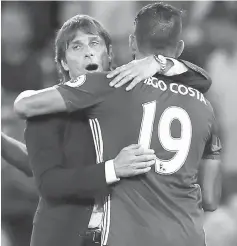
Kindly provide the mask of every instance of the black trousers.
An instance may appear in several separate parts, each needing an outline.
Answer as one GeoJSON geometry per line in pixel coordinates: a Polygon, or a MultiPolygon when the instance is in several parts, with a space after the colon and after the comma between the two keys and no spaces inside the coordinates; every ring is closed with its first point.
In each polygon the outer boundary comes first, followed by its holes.
{"type": "Polygon", "coordinates": [[[81,237],[83,237],[83,241],[82,246],[100,246],[101,242],[101,233],[98,231],[89,230],[85,233],[86,234],[81,237]]]}
{"type": "Polygon", "coordinates": [[[92,240],[88,238],[85,238],[83,241],[83,242],[82,246],[100,246],[100,244],[95,242],[92,240]]]}

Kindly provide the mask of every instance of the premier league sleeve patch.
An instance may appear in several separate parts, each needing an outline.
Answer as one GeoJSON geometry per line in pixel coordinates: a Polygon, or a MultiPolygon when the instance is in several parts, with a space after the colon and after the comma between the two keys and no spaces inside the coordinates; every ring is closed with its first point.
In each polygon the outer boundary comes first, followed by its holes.
{"type": "Polygon", "coordinates": [[[79,87],[81,86],[85,83],[86,79],[86,75],[82,75],[78,77],[74,80],[69,81],[64,84],[71,87],[79,87]]]}

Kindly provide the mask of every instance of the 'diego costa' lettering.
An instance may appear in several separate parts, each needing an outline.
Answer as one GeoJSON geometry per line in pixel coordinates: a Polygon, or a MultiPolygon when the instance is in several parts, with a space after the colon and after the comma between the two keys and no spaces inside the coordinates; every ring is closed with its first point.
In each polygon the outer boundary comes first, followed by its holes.
{"type": "Polygon", "coordinates": [[[154,86],[153,87],[158,89],[158,88],[163,91],[166,91],[167,90],[167,86],[165,82],[162,80],[158,80],[158,79],[154,77],[151,77],[147,79],[143,82],[146,83],[148,85],[154,86]]]}
{"type": "Polygon", "coordinates": [[[195,89],[181,84],[173,83],[172,83],[167,86],[167,84],[162,80],[158,80],[158,79],[154,77],[150,77],[144,81],[144,83],[153,87],[161,90],[162,91],[166,91],[168,88],[172,93],[179,94],[185,96],[187,95],[193,97],[206,104],[207,104],[205,98],[202,93],[195,89]]]}
{"type": "Polygon", "coordinates": [[[207,104],[205,98],[202,93],[201,93],[197,90],[193,88],[189,87],[187,87],[184,85],[175,83],[171,83],[170,86],[170,91],[177,94],[177,93],[186,96],[184,95],[188,95],[192,97],[196,97],[196,99],[197,99],[206,104],[207,104]]]}
{"type": "Polygon", "coordinates": [[[179,85],[178,88],[178,92],[183,95],[187,95],[188,93],[188,88],[187,87],[183,85],[179,85]]]}
{"type": "Polygon", "coordinates": [[[172,92],[177,94],[178,92],[178,84],[174,83],[171,83],[170,86],[171,93],[172,92]]]}

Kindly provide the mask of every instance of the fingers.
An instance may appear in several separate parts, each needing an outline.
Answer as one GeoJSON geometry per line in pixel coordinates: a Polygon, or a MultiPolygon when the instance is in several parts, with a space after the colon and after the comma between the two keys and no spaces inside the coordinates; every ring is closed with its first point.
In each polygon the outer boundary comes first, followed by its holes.
{"type": "Polygon", "coordinates": [[[117,75],[123,71],[125,70],[126,66],[127,65],[122,65],[124,66],[117,67],[115,70],[111,71],[108,75],[107,73],[107,78],[111,78],[117,75]]]}
{"type": "Polygon", "coordinates": [[[148,172],[151,170],[151,167],[146,167],[148,168],[140,169],[135,170],[133,174],[134,176],[147,173],[148,172]]]}
{"type": "Polygon", "coordinates": [[[154,160],[149,160],[151,161],[139,162],[140,163],[133,164],[135,169],[142,169],[153,166],[154,165],[156,161],[154,160]]]}
{"type": "MultiPolygon", "coordinates": [[[[109,85],[111,86],[115,86],[117,88],[119,87],[118,84],[122,79],[128,77],[126,76],[130,76],[130,70],[127,70],[120,72],[110,83],[109,85]]],[[[133,78],[132,76],[131,79],[133,78]]]]}
{"type": "Polygon", "coordinates": [[[156,155],[154,154],[148,154],[144,155],[136,156],[135,160],[134,161],[135,163],[144,162],[152,161],[156,159],[156,155]]]}
{"type": "Polygon", "coordinates": [[[124,150],[133,150],[141,148],[141,145],[137,144],[132,144],[124,148],[122,149],[124,150]]]}
{"type": "Polygon", "coordinates": [[[130,91],[131,90],[139,83],[143,80],[141,77],[137,76],[138,77],[135,77],[131,83],[130,82],[129,86],[126,87],[126,91],[130,91]]]}
{"type": "Polygon", "coordinates": [[[134,154],[137,156],[144,155],[148,155],[153,154],[156,152],[154,150],[150,149],[145,149],[141,147],[139,149],[138,147],[135,151],[134,149],[134,154]]]}
{"type": "Polygon", "coordinates": [[[118,88],[122,86],[132,80],[135,76],[131,74],[129,74],[125,76],[124,75],[123,79],[120,80],[115,86],[115,88],[118,88]]]}

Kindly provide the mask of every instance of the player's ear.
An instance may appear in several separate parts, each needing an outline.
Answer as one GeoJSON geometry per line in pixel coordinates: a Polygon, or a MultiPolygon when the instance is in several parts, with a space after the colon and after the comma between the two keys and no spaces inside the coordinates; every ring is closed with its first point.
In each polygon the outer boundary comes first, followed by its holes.
{"type": "Polygon", "coordinates": [[[178,58],[182,53],[184,49],[184,41],[182,40],[180,40],[177,45],[176,50],[175,58],[178,58]]]}
{"type": "Polygon", "coordinates": [[[129,39],[129,46],[131,50],[133,57],[134,57],[137,51],[137,46],[136,37],[132,34],[130,34],[129,39]]]}
{"type": "Polygon", "coordinates": [[[63,68],[65,71],[69,71],[68,64],[67,66],[66,60],[65,62],[62,58],[61,63],[61,64],[63,68]]]}

